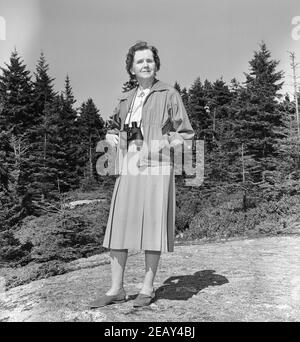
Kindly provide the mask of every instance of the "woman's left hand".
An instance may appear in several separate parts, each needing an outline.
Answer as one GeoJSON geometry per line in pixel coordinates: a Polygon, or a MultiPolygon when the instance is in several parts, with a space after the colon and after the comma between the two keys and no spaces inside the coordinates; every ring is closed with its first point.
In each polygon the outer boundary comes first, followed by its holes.
{"type": "Polygon", "coordinates": [[[167,138],[166,137],[162,137],[164,138],[159,141],[159,146],[158,151],[162,151],[165,147],[168,147],[169,149],[170,145],[170,144],[167,138]]]}
{"type": "Polygon", "coordinates": [[[176,146],[182,145],[182,140],[178,139],[175,139],[173,140],[169,143],[170,149],[171,147],[176,148],[176,146]]]}

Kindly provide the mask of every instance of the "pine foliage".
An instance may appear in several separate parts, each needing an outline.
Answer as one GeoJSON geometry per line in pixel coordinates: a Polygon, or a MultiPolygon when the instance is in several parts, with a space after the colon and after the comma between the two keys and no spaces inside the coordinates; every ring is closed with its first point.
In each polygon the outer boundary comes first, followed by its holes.
{"type": "MultiPolygon", "coordinates": [[[[54,89],[55,80],[51,77],[45,55],[41,53],[32,77],[18,52],[14,49],[8,63],[1,67],[0,84],[0,262],[10,262],[16,260],[21,263],[27,263],[31,260],[71,260],[76,257],[87,256],[99,251],[98,244],[102,239],[108,208],[103,208],[101,236],[95,236],[98,217],[93,224],[95,231],[89,232],[89,221],[71,213],[59,217],[62,206],[61,199],[63,194],[71,190],[86,189],[93,190],[99,183],[107,190],[112,190],[113,180],[108,177],[98,177],[96,169],[97,154],[95,150],[97,143],[104,138],[107,129],[120,128],[114,114],[105,122],[93,100],[89,98],[77,109],[70,78],[66,76],[63,92],[57,93],[54,89]],[[40,221],[44,217],[55,225],[48,231],[48,220],[40,233],[40,221]],[[41,234],[38,242],[31,238],[30,227],[41,234]],[[15,235],[20,230],[27,238],[22,243],[15,235]],[[51,214],[58,217],[54,224],[51,214]]],[[[204,140],[204,183],[199,187],[183,188],[183,177],[177,177],[178,190],[176,220],[176,230],[181,233],[191,227],[190,236],[234,236],[252,229],[265,232],[269,229],[259,225],[262,220],[272,218],[271,227],[280,220],[280,213],[294,213],[291,207],[300,194],[300,140],[297,130],[295,103],[287,97],[283,99],[280,93],[283,83],[283,74],[263,41],[250,60],[248,72],[244,74],[245,82],[239,82],[234,77],[228,85],[221,77],[213,81],[196,78],[189,89],[182,87],[176,80],[174,87],[180,94],[195,133],[195,139],[204,140]]],[[[136,79],[130,79],[121,88],[125,92],[137,87],[136,79]]]]}

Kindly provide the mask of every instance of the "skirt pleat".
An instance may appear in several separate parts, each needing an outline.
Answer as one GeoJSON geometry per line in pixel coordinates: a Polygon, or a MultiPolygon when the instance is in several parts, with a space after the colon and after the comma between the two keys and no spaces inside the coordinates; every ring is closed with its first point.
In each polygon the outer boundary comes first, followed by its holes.
{"type": "Polygon", "coordinates": [[[109,216],[104,239],[103,246],[112,249],[125,249],[148,250],[167,252],[172,252],[174,247],[175,207],[175,194],[174,190],[175,184],[173,169],[171,165],[160,165],[158,166],[148,166],[141,168],[137,168],[138,172],[126,172],[117,177],[112,197],[109,216]]]}

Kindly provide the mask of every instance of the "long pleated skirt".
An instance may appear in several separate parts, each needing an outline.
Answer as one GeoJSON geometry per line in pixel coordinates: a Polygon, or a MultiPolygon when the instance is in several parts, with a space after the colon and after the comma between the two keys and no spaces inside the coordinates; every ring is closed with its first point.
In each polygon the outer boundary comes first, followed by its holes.
{"type": "Polygon", "coordinates": [[[157,165],[137,167],[139,156],[139,152],[127,152],[123,162],[121,174],[117,177],[112,197],[109,216],[104,239],[103,246],[110,249],[123,249],[148,250],[166,252],[172,252],[174,248],[175,208],[175,184],[173,168],[171,165],[157,165]]]}

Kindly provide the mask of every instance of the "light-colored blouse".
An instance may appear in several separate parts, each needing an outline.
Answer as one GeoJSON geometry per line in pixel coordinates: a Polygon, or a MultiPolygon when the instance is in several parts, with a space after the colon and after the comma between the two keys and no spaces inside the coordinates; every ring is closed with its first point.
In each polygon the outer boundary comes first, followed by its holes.
{"type": "Polygon", "coordinates": [[[143,104],[146,98],[150,91],[150,89],[144,89],[144,90],[139,87],[136,94],[135,98],[130,109],[125,121],[125,124],[129,124],[130,127],[133,121],[134,121],[138,122],[138,126],[142,127],[141,128],[142,134],[144,134],[141,120],[142,116],[142,112],[143,104]]]}

